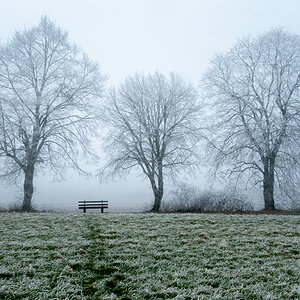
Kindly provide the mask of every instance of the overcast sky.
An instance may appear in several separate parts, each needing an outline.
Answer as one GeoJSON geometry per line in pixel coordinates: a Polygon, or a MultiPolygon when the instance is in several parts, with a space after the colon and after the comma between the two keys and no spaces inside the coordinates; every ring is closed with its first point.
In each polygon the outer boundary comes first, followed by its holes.
{"type": "MultiPolygon", "coordinates": [[[[93,59],[99,63],[103,72],[109,76],[108,85],[117,85],[130,75],[137,71],[146,73],[158,71],[167,74],[172,71],[179,73],[185,79],[197,84],[214,54],[228,50],[238,38],[262,33],[272,28],[282,26],[293,33],[300,34],[300,1],[293,0],[178,0],[33,0],[0,0],[0,40],[4,43],[15,31],[30,27],[38,23],[41,17],[46,14],[59,26],[68,31],[70,40],[78,45],[93,59]]],[[[147,182],[132,176],[126,181],[102,184],[93,179],[86,180],[73,174],[68,180],[61,182],[51,182],[48,176],[39,176],[36,180],[36,191],[33,202],[42,207],[76,208],[77,199],[105,199],[110,201],[111,207],[132,209],[137,206],[141,208],[151,200],[151,189],[147,182]]],[[[0,193],[0,205],[6,205],[22,194],[21,187],[4,187],[0,193]]],[[[193,178],[193,183],[198,182],[204,185],[203,180],[200,175],[198,180],[193,178]]]]}

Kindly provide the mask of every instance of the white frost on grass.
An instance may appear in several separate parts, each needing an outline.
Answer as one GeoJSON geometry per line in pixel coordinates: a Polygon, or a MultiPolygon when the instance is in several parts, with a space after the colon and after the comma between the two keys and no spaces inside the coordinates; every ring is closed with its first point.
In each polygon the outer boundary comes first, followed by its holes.
{"type": "Polygon", "coordinates": [[[143,214],[101,214],[97,215],[47,214],[0,214],[1,227],[0,258],[0,298],[47,299],[67,298],[78,299],[120,299],[122,295],[132,299],[274,299],[296,299],[300,297],[300,220],[299,216],[235,215],[207,214],[203,215],[191,214],[173,214],[165,215],[143,214]]]}

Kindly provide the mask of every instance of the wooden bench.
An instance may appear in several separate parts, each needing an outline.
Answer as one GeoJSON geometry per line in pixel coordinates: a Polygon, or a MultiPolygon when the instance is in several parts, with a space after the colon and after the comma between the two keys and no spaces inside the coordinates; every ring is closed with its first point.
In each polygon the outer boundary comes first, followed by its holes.
{"type": "Polygon", "coordinates": [[[101,213],[103,213],[105,208],[106,210],[108,207],[108,201],[106,200],[84,200],[82,201],[78,201],[78,207],[79,209],[83,209],[83,213],[86,213],[86,210],[89,209],[101,209],[101,213]]]}

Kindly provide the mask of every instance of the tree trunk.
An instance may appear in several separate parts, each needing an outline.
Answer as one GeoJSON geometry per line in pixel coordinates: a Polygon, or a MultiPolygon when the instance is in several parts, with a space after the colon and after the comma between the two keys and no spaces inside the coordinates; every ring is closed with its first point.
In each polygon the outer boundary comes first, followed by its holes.
{"type": "Polygon", "coordinates": [[[158,188],[156,188],[156,184],[152,185],[153,190],[155,199],[154,200],[154,204],[152,210],[154,212],[159,212],[160,207],[164,192],[163,172],[162,161],[160,158],[158,161],[158,169],[157,184],[158,188]]]}
{"type": "Polygon", "coordinates": [[[152,211],[155,212],[159,212],[160,207],[163,196],[163,191],[161,191],[157,190],[154,194],[155,198],[154,200],[154,204],[152,208],[152,211]]]}
{"type": "Polygon", "coordinates": [[[265,163],[264,164],[264,170],[263,189],[264,200],[265,206],[265,210],[275,210],[274,195],[274,174],[275,160],[276,159],[272,158],[270,159],[266,159],[265,163]]]}
{"type": "Polygon", "coordinates": [[[22,209],[24,211],[28,211],[32,210],[32,204],[33,186],[34,167],[35,166],[30,166],[29,168],[28,166],[24,172],[25,174],[24,184],[23,186],[24,188],[24,195],[22,209]]]}

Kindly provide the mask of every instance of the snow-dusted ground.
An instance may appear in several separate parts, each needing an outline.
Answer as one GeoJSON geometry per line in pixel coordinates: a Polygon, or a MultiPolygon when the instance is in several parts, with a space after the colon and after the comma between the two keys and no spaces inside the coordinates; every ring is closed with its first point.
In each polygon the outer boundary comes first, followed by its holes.
{"type": "Polygon", "coordinates": [[[0,218],[0,299],[111,299],[219,299],[300,299],[300,216],[196,214],[85,214],[33,214],[1,213],[0,218]]]}

